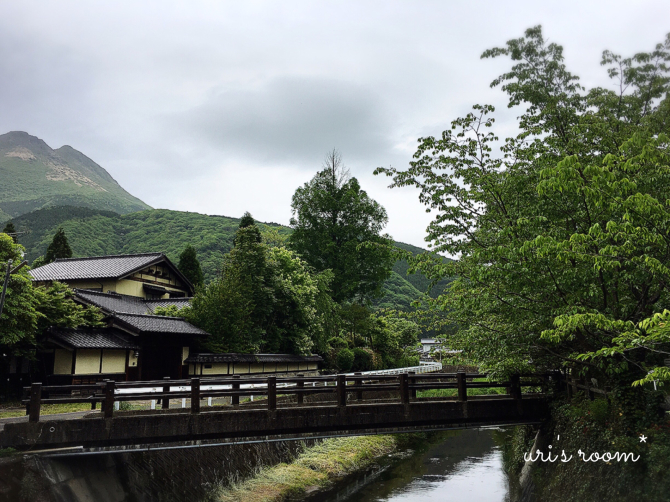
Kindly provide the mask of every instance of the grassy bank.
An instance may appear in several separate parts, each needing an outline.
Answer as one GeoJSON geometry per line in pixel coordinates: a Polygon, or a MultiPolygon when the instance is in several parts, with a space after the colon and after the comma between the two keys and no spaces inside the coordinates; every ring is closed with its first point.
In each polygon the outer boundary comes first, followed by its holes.
{"type": "MultiPolygon", "coordinates": [[[[90,403],[67,403],[63,404],[52,404],[42,405],[40,411],[40,415],[46,415],[84,411],[90,411],[91,407],[90,403]]],[[[15,403],[11,403],[11,409],[4,408],[0,408],[0,419],[5,418],[21,417],[26,415],[25,407],[21,407],[21,403],[17,402],[15,403]]]]}
{"type": "Polygon", "coordinates": [[[398,444],[395,436],[364,436],[328,439],[306,450],[293,462],[289,464],[283,463],[263,469],[253,478],[219,491],[214,499],[220,502],[278,502],[329,486],[333,481],[370,465],[378,458],[394,451],[398,444]]]}

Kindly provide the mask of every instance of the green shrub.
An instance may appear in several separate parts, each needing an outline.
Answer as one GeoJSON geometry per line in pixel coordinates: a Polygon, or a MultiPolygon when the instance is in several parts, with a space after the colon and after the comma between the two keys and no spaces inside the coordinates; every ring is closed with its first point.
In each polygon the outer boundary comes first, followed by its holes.
{"type": "Polygon", "coordinates": [[[329,339],[328,342],[329,345],[334,348],[346,348],[349,346],[348,345],[347,341],[340,337],[336,336],[329,339]]]}
{"type": "Polygon", "coordinates": [[[351,370],[354,363],[355,356],[353,351],[347,348],[343,348],[338,352],[336,362],[337,360],[337,365],[340,370],[347,372],[351,370]]]}
{"type": "Polygon", "coordinates": [[[373,354],[371,350],[357,347],[353,349],[354,359],[352,367],[352,371],[368,371],[373,369],[373,354]]]}

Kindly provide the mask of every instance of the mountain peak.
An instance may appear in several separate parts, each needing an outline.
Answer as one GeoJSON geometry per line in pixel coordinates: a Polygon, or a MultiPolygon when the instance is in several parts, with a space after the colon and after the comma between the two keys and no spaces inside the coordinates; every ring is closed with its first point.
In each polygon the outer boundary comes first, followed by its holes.
{"type": "Polygon", "coordinates": [[[124,190],[110,175],[106,170],[85,155],[69,145],[65,145],[56,150],[52,149],[43,140],[24,131],[12,131],[0,136],[0,220],[18,216],[43,207],[64,205],[88,207],[93,209],[108,210],[123,214],[151,208],[124,190]]]}
{"type": "Polygon", "coordinates": [[[35,154],[49,154],[54,151],[41,139],[22,131],[12,131],[5,134],[0,135],[0,149],[4,149],[10,147],[21,147],[26,148],[35,154]]]}

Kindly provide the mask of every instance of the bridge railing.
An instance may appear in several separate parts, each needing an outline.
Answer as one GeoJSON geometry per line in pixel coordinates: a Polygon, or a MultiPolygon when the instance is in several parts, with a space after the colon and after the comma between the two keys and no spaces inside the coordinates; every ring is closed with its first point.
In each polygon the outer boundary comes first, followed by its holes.
{"type": "Polygon", "coordinates": [[[126,382],[105,381],[98,384],[80,385],[46,386],[37,383],[25,388],[26,393],[23,400],[31,422],[38,422],[42,404],[91,403],[92,410],[100,401],[104,418],[112,418],[119,402],[144,401],[160,402],[163,410],[170,409],[170,400],[181,399],[183,408],[190,399],[190,413],[200,413],[201,399],[207,399],[210,404],[212,398],[229,398],[232,406],[239,406],[241,397],[263,396],[266,400],[265,407],[269,410],[277,410],[278,396],[287,396],[291,402],[282,405],[303,405],[305,396],[321,394],[334,394],[336,405],[342,407],[354,404],[349,402],[355,400],[355,405],[365,404],[364,392],[385,392],[399,397],[401,403],[408,404],[419,399],[416,393],[429,390],[456,389],[455,395],[428,399],[456,399],[460,401],[468,401],[468,389],[504,388],[508,398],[522,399],[522,387],[538,387],[546,384],[546,375],[524,375],[525,380],[521,381],[521,375],[512,375],[508,381],[482,381],[488,375],[477,373],[431,373],[415,374],[410,372],[396,375],[355,373],[322,376],[264,377],[243,377],[237,374],[231,377],[193,378],[186,380],[172,380],[168,378],[156,381],[126,382]]]}

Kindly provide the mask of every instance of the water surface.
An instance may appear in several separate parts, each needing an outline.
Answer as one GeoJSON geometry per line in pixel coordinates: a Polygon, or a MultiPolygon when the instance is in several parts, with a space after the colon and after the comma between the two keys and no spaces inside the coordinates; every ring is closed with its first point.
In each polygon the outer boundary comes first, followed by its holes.
{"type": "Polygon", "coordinates": [[[455,432],[436,444],[423,445],[381,462],[375,470],[346,480],[328,493],[320,494],[319,501],[330,502],[446,502],[450,501],[467,502],[503,502],[508,500],[508,482],[503,470],[501,452],[495,440],[493,430],[465,430],[455,432]]]}

